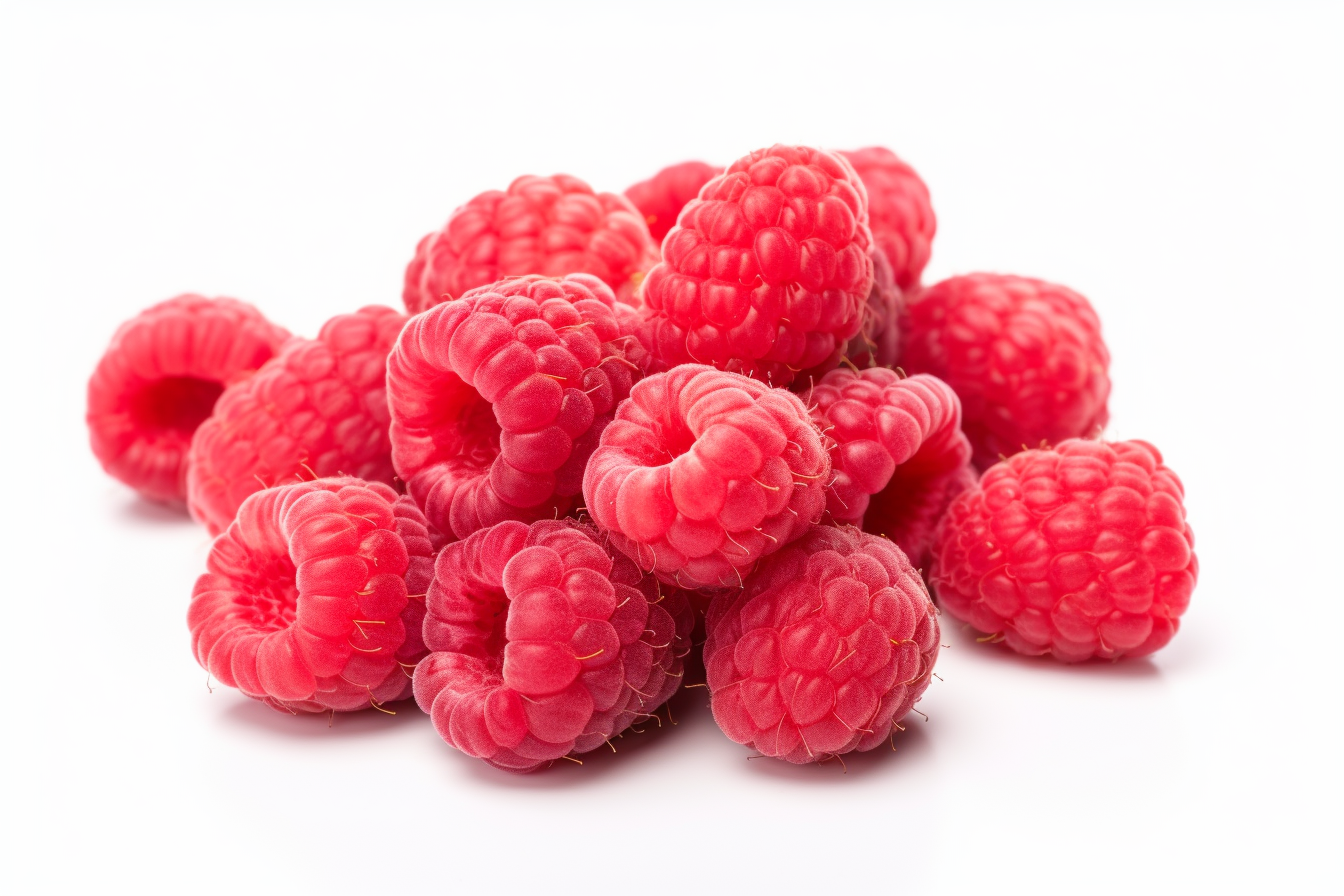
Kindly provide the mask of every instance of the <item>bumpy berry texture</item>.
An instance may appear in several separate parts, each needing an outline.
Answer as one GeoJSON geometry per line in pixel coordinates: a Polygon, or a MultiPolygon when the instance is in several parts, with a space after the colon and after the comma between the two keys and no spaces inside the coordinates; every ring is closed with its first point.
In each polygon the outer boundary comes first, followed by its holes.
{"type": "Polygon", "coordinates": [[[387,356],[407,318],[391,308],[370,305],[353,314],[339,315],[326,323],[315,340],[295,339],[253,376],[228,388],[216,404],[212,416],[199,427],[191,445],[187,494],[190,512],[214,534],[224,531],[247,496],[267,486],[320,477],[344,475],[393,485],[395,477],[388,434],[389,418],[385,389],[387,356]]]}
{"type": "Polygon", "coordinates": [[[788,386],[800,371],[816,369],[817,375],[836,365],[843,347],[859,332],[873,277],[865,191],[853,169],[838,155],[805,147],[773,146],[740,159],[703,187],[698,198],[687,205],[663,244],[663,260],[650,271],[641,292],[646,312],[639,333],[661,370],[683,363],[708,364],[754,377],[774,386],[788,386]]]}
{"type": "Polygon", "coordinates": [[[1026,447],[1054,444],[1068,438],[1096,436],[1108,421],[1109,353],[1101,336],[1099,319],[1085,298],[1066,287],[1013,275],[975,274],[945,279],[915,296],[908,305],[906,340],[900,362],[908,373],[931,373],[951,385],[962,401],[963,426],[974,448],[976,465],[981,469],[1026,447]]]}
{"type": "Polygon", "coordinates": [[[897,286],[904,292],[917,287],[931,253],[931,244],[936,232],[936,217],[932,208],[928,188],[914,169],[885,147],[871,147],[842,153],[855,169],[867,189],[871,230],[876,247],[886,256],[892,266],[897,286]]]}
{"type": "MultiPolygon", "coordinates": [[[[903,293],[895,282],[892,268],[884,252],[876,251],[872,253],[874,272],[873,284],[865,304],[863,321],[860,331],[849,343],[844,353],[850,364],[859,369],[874,367],[894,368],[899,362],[902,329],[901,321],[904,305],[903,293]]],[[[806,386],[818,377],[809,370],[805,377],[801,375],[795,382],[795,389],[800,381],[806,386]]]]}
{"type": "Polygon", "coordinates": [[[1195,585],[1198,571],[1191,530],[1186,521],[1182,484],[1153,446],[1140,440],[1109,443],[1070,439],[1051,449],[1034,449],[1013,456],[986,471],[980,483],[953,502],[937,532],[930,585],[944,610],[1026,655],[1050,654],[1064,662],[1146,655],[1164,646],[1176,632],[1195,585]]]}
{"type": "Polygon", "coordinates": [[[502,281],[416,315],[408,324],[387,363],[393,464],[433,526],[458,538],[507,519],[527,522],[567,514],[579,502],[585,465],[618,402],[627,396],[637,370],[626,354],[639,348],[633,337],[622,337],[612,290],[589,275],[571,275],[559,280],[533,276],[502,281]]]}
{"type": "Polygon", "coordinates": [[[686,589],[738,586],[758,560],[803,534],[823,513],[830,463],[819,434],[800,398],[785,390],[772,388],[746,377],[701,365],[684,365],[639,381],[603,433],[584,475],[583,492],[588,513],[618,549],[664,581],[686,589]]]}
{"type": "Polygon", "coordinates": [[[639,211],[622,195],[596,192],[580,179],[566,175],[522,176],[503,191],[486,191],[454,211],[444,229],[423,237],[406,271],[403,298],[407,309],[413,314],[505,277],[524,275],[562,276],[571,273],[590,273],[604,280],[624,300],[631,300],[643,274],[657,261],[657,248],[639,211]]]}
{"type": "Polygon", "coordinates": [[[684,595],[662,590],[624,557],[607,553],[593,528],[568,520],[543,520],[527,525],[509,520],[446,547],[439,557],[428,596],[424,635],[430,653],[415,670],[414,696],[447,743],[504,770],[528,771],[567,755],[596,749],[640,719],[647,718],[680,687],[694,617],[684,595]]]}
{"type": "Polygon", "coordinates": [[[382,484],[341,477],[286,485],[254,493],[244,501],[235,520],[211,548],[207,572],[197,580],[187,615],[195,658],[217,680],[284,712],[354,711],[410,696],[412,667],[425,654],[421,630],[425,612],[424,597],[433,573],[431,534],[414,502],[382,484]]]}
{"type": "Polygon", "coordinates": [[[707,616],[704,654],[713,715],[726,736],[770,756],[796,763],[816,761],[855,750],[868,750],[883,744],[927,688],[937,655],[940,636],[937,613],[921,580],[902,552],[887,540],[854,529],[817,526],[801,539],[765,561],[740,592],[717,596],[707,616]]]}
{"type": "Polygon", "coordinates": [[[118,328],[87,386],[87,418],[92,450],[106,472],[153,500],[174,503],[185,500],[188,451],[194,431],[209,416],[224,387],[251,374],[272,357],[289,337],[288,332],[266,320],[253,306],[233,299],[182,295],[147,309],[118,328]]]}
{"type": "Polygon", "coordinates": [[[642,214],[654,241],[660,244],[677,221],[678,215],[686,204],[697,197],[702,187],[723,169],[700,161],[689,161],[666,167],[649,179],[633,185],[625,191],[625,195],[642,214]]]}

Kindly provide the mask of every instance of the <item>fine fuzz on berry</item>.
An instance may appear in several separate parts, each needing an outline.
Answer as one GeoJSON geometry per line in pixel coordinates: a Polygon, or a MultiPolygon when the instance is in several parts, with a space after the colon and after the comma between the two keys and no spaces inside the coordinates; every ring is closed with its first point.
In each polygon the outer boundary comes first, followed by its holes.
{"type": "Polygon", "coordinates": [[[445,741],[462,751],[508,771],[528,771],[567,755],[595,749],[660,707],[680,686],[694,616],[683,594],[663,590],[626,558],[605,552],[594,529],[568,520],[542,520],[530,525],[509,521],[479,531],[445,548],[437,562],[424,627],[425,643],[432,652],[415,668],[414,695],[445,741]]]}
{"type": "Polygon", "coordinates": [[[236,518],[211,548],[207,572],[197,580],[188,613],[194,656],[215,679],[284,712],[357,710],[410,696],[410,668],[425,654],[420,631],[424,615],[424,594],[433,573],[431,539],[423,516],[410,500],[382,484],[341,478],[297,483],[257,492],[244,500],[236,518]]]}
{"type": "Polygon", "coordinates": [[[935,538],[930,586],[945,610],[1025,655],[1050,654],[1064,662],[1146,655],[1164,646],[1176,632],[1196,582],[1198,566],[1183,503],[1183,486],[1153,446],[1140,440],[1109,443],[1069,439],[1053,449],[1033,449],[1013,456],[986,471],[978,486],[962,494],[949,508],[935,538]]]}
{"type": "Polygon", "coordinates": [[[901,551],[885,539],[853,529],[816,526],[804,537],[765,560],[740,591],[716,596],[707,616],[704,655],[714,717],[727,736],[766,755],[797,763],[813,762],[855,750],[869,750],[886,742],[896,725],[926,690],[937,657],[940,635],[936,612],[920,578],[901,551]]]}
{"type": "Polygon", "coordinates": [[[676,222],[680,212],[687,203],[696,198],[703,185],[723,170],[721,166],[714,166],[700,161],[689,161],[666,167],[647,180],[634,184],[625,191],[625,195],[641,212],[655,243],[660,243],[676,222]]]}
{"type": "Polygon", "coordinates": [[[173,503],[185,500],[188,450],[195,430],[208,416],[227,385],[250,375],[277,352],[290,334],[267,320],[253,306],[233,299],[182,295],[147,309],[118,328],[89,382],[87,393],[87,419],[93,453],[107,472],[152,500],[173,503]]]}
{"type": "Polygon", "coordinates": [[[890,262],[898,288],[905,293],[917,287],[931,252],[931,244],[936,232],[936,217],[931,205],[928,188],[913,168],[882,146],[841,153],[855,169],[867,189],[871,230],[875,245],[890,262]]]}

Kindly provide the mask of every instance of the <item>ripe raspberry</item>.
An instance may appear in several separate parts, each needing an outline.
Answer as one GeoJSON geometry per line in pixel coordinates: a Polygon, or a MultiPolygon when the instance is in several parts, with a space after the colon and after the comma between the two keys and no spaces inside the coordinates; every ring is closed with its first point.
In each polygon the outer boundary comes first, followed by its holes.
{"type": "Polygon", "coordinates": [[[387,363],[393,464],[432,525],[458,538],[507,519],[530,521],[569,513],[580,493],[585,465],[617,403],[629,393],[635,364],[625,357],[635,340],[620,335],[614,295],[604,284],[587,275],[571,275],[559,280],[531,277],[501,281],[429,310],[410,320],[387,363]]]}
{"type": "Polygon", "coordinates": [[[906,342],[900,362],[907,371],[934,374],[950,384],[962,401],[963,425],[974,449],[976,465],[981,469],[1025,447],[1096,435],[1108,421],[1109,354],[1101,336],[1099,320],[1086,298],[1062,286],[1010,275],[975,274],[943,280],[914,297],[908,307],[906,342]]]}
{"type": "Polygon", "coordinates": [[[224,387],[250,374],[276,353],[290,334],[269,322],[251,305],[229,298],[212,299],[186,294],[152,306],[118,328],[87,386],[87,417],[93,453],[107,472],[152,500],[177,503],[185,499],[187,454],[194,430],[207,418],[224,387]]]}
{"type": "Polygon", "coordinates": [[[697,197],[702,187],[717,174],[722,171],[722,167],[696,161],[689,161],[663,168],[650,179],[634,184],[625,191],[625,195],[643,215],[653,240],[659,245],[677,221],[679,213],[686,204],[697,197]]]}
{"type": "Polygon", "coordinates": [[[412,314],[505,277],[530,274],[557,276],[579,272],[594,274],[610,285],[623,300],[631,300],[640,278],[658,258],[657,248],[638,210],[622,195],[596,192],[582,180],[567,175],[519,177],[504,191],[485,191],[454,211],[444,229],[423,237],[406,271],[403,300],[412,314]]]}
{"type": "Polygon", "coordinates": [[[193,515],[215,535],[227,528],[245,497],[271,484],[343,474],[393,485],[394,479],[388,434],[389,417],[385,392],[386,358],[407,318],[393,309],[370,305],[353,314],[340,315],[325,323],[316,340],[294,339],[255,375],[227,389],[192,441],[187,482],[188,503],[193,515]]]}
{"type": "Polygon", "coordinates": [[[871,229],[875,245],[886,255],[894,271],[896,284],[903,292],[917,287],[931,252],[931,244],[936,232],[936,217],[932,208],[928,188],[913,168],[884,147],[871,147],[842,153],[859,175],[867,189],[871,229]]]}
{"type": "Polygon", "coordinates": [[[212,547],[206,572],[196,582],[188,613],[194,656],[216,679],[281,711],[355,710],[410,696],[410,668],[424,653],[420,628],[424,615],[423,597],[433,572],[430,533],[414,502],[383,484],[338,477],[286,485],[254,493],[244,501],[234,521],[212,547]]]}
{"type": "MultiPolygon", "coordinates": [[[[895,282],[892,268],[884,252],[875,251],[871,254],[874,270],[874,280],[865,305],[863,320],[860,331],[848,344],[844,354],[856,368],[881,367],[894,368],[899,361],[902,328],[900,322],[904,307],[903,293],[895,282]]],[[[794,382],[812,383],[827,371],[823,370],[819,374],[809,371],[794,382]]]]}
{"type": "Polygon", "coordinates": [[[833,439],[830,454],[835,477],[827,492],[827,510],[832,521],[863,526],[864,530],[892,538],[914,563],[922,564],[939,516],[954,496],[975,480],[968,468],[972,449],[960,427],[960,405],[951,388],[933,376],[921,375],[906,378],[887,368],[871,368],[857,373],[843,368],[829,372],[805,398],[819,427],[833,439]]]}
{"type": "Polygon", "coordinates": [[[687,588],[739,586],[758,559],[801,535],[822,514],[830,465],[819,434],[799,397],[743,376],[700,365],[683,365],[640,381],[620,406],[588,463],[582,486],[588,512],[617,548],[665,582],[687,588]]]}
{"type": "Polygon", "coordinates": [[[660,594],[655,579],[643,576],[628,558],[607,554],[594,530],[570,520],[543,520],[527,525],[509,520],[475,532],[441,552],[427,599],[425,640],[431,652],[415,670],[414,697],[447,743],[498,768],[523,772],[567,755],[592,750],[651,713],[680,687],[693,617],[683,594],[660,594]]]}
{"type": "Polygon", "coordinates": [[[887,540],[853,529],[816,526],[804,537],[765,561],[740,592],[717,596],[707,616],[704,654],[713,715],[726,736],[770,756],[799,764],[855,750],[869,750],[883,743],[927,688],[941,639],[936,611],[920,578],[900,550],[887,540]]]}
{"type": "Polygon", "coordinates": [[[704,186],[698,198],[687,205],[663,245],[663,260],[650,271],[641,292],[647,311],[639,332],[661,370],[692,361],[740,372],[776,386],[787,386],[800,370],[833,368],[847,342],[859,332],[873,279],[866,195],[855,171],[838,155],[805,147],[773,146],[740,159],[704,186]]]}
{"type": "Polygon", "coordinates": [[[1191,529],[1186,522],[1181,483],[1152,445],[1138,440],[1110,443],[1069,439],[1055,448],[1024,451],[988,469],[978,486],[961,495],[948,510],[935,538],[930,586],[947,612],[985,632],[997,635],[1015,652],[1032,655],[1049,653],[1064,662],[1146,655],[1164,646],[1176,632],[1196,582],[1198,568],[1191,529]]]}

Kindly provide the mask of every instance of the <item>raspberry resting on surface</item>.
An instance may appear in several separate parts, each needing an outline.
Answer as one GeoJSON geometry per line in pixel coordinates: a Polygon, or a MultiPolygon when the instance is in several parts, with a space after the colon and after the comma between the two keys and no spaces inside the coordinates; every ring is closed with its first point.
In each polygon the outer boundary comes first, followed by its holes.
{"type": "Polygon", "coordinates": [[[660,244],[676,222],[680,212],[688,202],[697,197],[701,188],[724,168],[699,161],[688,161],[663,168],[652,177],[626,188],[625,195],[642,214],[655,243],[660,244]]]}
{"type": "Polygon", "coordinates": [[[896,285],[904,292],[917,287],[931,253],[931,244],[936,232],[936,217],[932,208],[928,188],[914,169],[885,147],[871,147],[841,153],[853,166],[867,189],[871,231],[875,245],[886,257],[893,269],[896,285]]]}

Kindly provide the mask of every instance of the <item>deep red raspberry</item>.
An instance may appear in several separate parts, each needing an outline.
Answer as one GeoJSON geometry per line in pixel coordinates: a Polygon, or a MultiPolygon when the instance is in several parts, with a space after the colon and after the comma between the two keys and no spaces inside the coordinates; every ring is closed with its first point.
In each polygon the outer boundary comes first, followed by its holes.
{"type": "Polygon", "coordinates": [[[196,660],[221,682],[282,711],[357,710],[410,696],[410,669],[425,653],[420,629],[424,616],[424,595],[433,571],[431,539],[423,516],[410,499],[381,484],[340,477],[286,485],[254,493],[244,501],[235,520],[211,548],[207,571],[196,583],[187,616],[196,660]]]}
{"type": "Polygon", "coordinates": [[[87,420],[93,452],[107,472],[154,501],[177,502],[185,500],[187,455],[194,430],[206,419],[226,386],[252,373],[277,352],[290,334],[266,320],[253,306],[233,299],[182,295],[147,309],[118,328],[89,382],[87,393],[87,420]]]}
{"type": "Polygon", "coordinates": [[[687,205],[663,245],[663,260],[650,271],[641,294],[647,309],[639,333],[661,369],[692,362],[744,373],[772,385],[787,386],[799,371],[818,368],[818,375],[836,364],[843,348],[859,331],[873,277],[865,191],[853,169],[838,155],[805,147],[773,146],[740,159],[705,185],[698,198],[687,205]]]}
{"type": "Polygon", "coordinates": [[[368,306],[353,314],[340,315],[325,323],[316,340],[295,339],[253,376],[228,388],[217,402],[213,414],[197,430],[190,452],[187,495],[191,513],[215,535],[227,528],[245,497],[269,485],[327,476],[348,475],[372,482],[395,483],[388,434],[389,418],[385,390],[387,356],[407,319],[401,312],[382,306],[368,306]]]}
{"type": "Polygon", "coordinates": [[[724,169],[699,161],[689,161],[666,167],[647,180],[634,184],[625,191],[625,195],[642,214],[655,243],[660,243],[676,222],[681,209],[699,194],[701,187],[724,169]]]}
{"type": "Polygon", "coordinates": [[[854,529],[816,526],[804,537],[766,560],[741,591],[716,597],[707,617],[704,655],[714,717],[728,737],[770,756],[801,764],[881,745],[926,689],[937,657],[940,635],[936,611],[920,578],[901,551],[889,541],[854,529]]]}
{"type": "Polygon", "coordinates": [[[596,192],[582,180],[567,175],[518,177],[505,191],[485,191],[454,211],[444,229],[423,237],[406,271],[403,300],[412,314],[505,277],[530,274],[557,276],[579,272],[594,274],[610,285],[623,300],[631,300],[641,277],[657,259],[657,248],[638,210],[622,195],[596,192]]]}
{"type": "Polygon", "coordinates": [[[566,755],[593,750],[655,710],[680,687],[693,617],[684,594],[660,592],[655,579],[643,576],[630,560],[605,551],[595,530],[570,520],[542,520],[529,525],[508,521],[476,532],[441,552],[427,600],[425,641],[432,653],[416,667],[414,693],[447,743],[498,768],[527,772],[566,755]]]}
{"type": "Polygon", "coordinates": [[[930,585],[944,609],[984,632],[997,635],[1014,651],[1031,655],[1048,653],[1065,662],[1144,655],[1163,647],[1176,632],[1196,582],[1198,566],[1183,503],[1183,486],[1153,446],[1140,440],[1109,443],[1069,439],[1052,449],[1035,449],[1018,454],[986,470],[980,484],[953,502],[940,526],[934,544],[930,585]]]}
{"type": "Polygon", "coordinates": [[[801,535],[822,514],[830,465],[820,435],[798,396],[745,377],[700,365],[684,365],[639,381],[604,432],[584,475],[583,492],[588,512],[617,548],[667,583],[686,588],[738,586],[758,559],[801,535]]]}
{"type": "Polygon", "coordinates": [[[1057,443],[1067,438],[1096,436],[1108,421],[1109,353],[1102,339],[1098,317],[1084,297],[1063,286],[1010,275],[974,274],[945,280],[916,295],[908,305],[907,334],[900,363],[909,373],[930,373],[948,382],[962,400],[963,426],[975,450],[975,462],[981,469],[1026,447],[1057,443]]]}
{"type": "Polygon", "coordinates": [[[870,147],[842,153],[858,173],[867,189],[871,230],[876,247],[886,256],[892,266],[897,286],[904,292],[917,286],[931,253],[931,244],[936,232],[936,217],[932,208],[928,188],[913,168],[884,147],[870,147]]]}
{"type": "Polygon", "coordinates": [[[571,275],[560,280],[531,277],[501,281],[429,310],[409,321],[388,362],[388,393],[394,466],[432,525],[458,538],[507,519],[530,521],[569,513],[580,494],[585,465],[617,403],[628,395],[636,370],[626,356],[634,338],[621,336],[612,290],[588,275],[571,275]]]}

